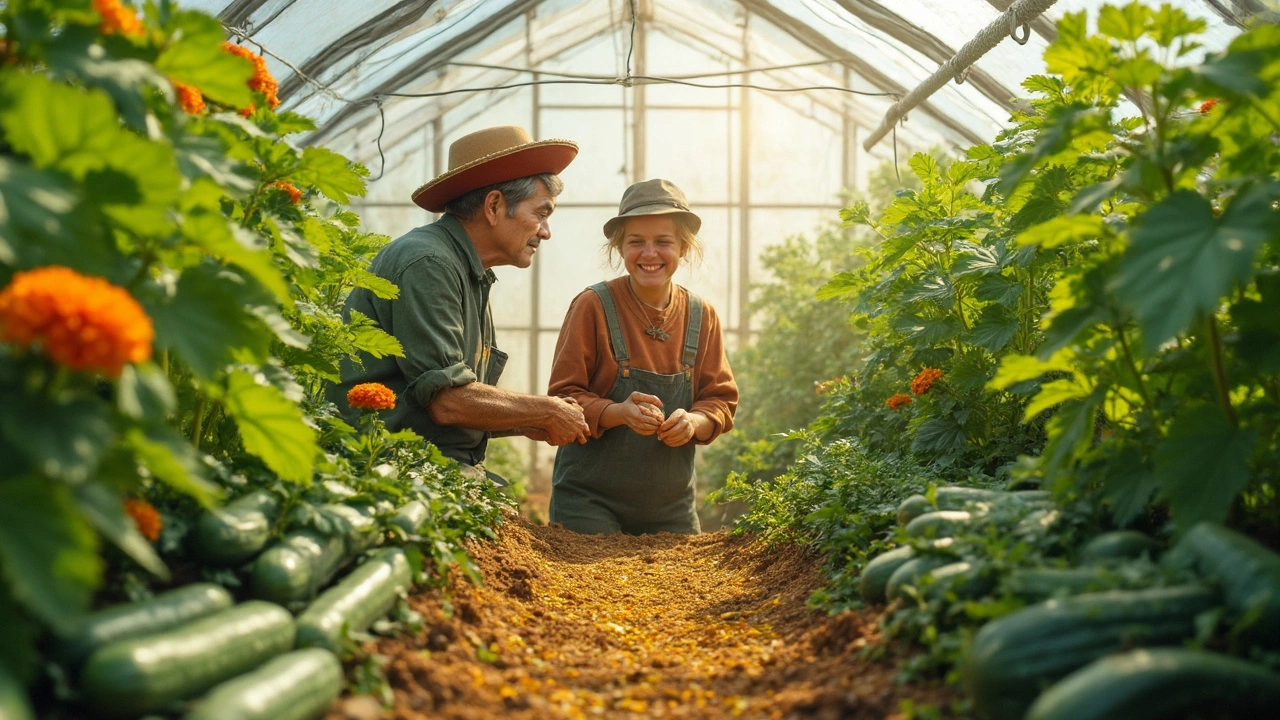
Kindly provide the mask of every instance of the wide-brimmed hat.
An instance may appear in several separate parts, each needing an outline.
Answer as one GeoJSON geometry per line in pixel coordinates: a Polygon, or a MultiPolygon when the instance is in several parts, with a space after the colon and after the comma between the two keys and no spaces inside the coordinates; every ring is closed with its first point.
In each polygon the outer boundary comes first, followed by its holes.
{"type": "Polygon", "coordinates": [[[627,218],[645,215],[677,214],[684,217],[689,222],[691,231],[697,233],[701,225],[701,219],[691,211],[685,195],[681,189],[672,182],[662,179],[651,179],[636,183],[627,188],[620,201],[618,215],[605,223],[603,229],[606,238],[612,238],[615,231],[627,218]]]}
{"type": "Polygon", "coordinates": [[[491,185],[527,176],[546,173],[557,174],[563,171],[577,155],[578,145],[572,141],[561,139],[549,139],[535,142],[524,128],[512,125],[487,128],[461,137],[450,145],[447,171],[419,188],[412,195],[413,202],[431,212],[442,212],[447,203],[471,191],[491,185]]]}

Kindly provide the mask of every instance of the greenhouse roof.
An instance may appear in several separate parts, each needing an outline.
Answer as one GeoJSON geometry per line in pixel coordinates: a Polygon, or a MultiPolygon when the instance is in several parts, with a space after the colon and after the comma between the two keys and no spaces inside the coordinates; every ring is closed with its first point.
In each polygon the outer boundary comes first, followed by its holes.
{"type": "MultiPolygon", "coordinates": [[[[313,141],[321,141],[377,117],[379,109],[403,101],[417,102],[415,116],[424,125],[472,94],[537,82],[542,84],[619,86],[671,83],[717,88],[740,83],[787,93],[810,87],[808,102],[830,106],[851,105],[862,126],[875,126],[895,100],[917,86],[1012,5],[1011,0],[657,0],[362,0],[188,0],[185,5],[217,13],[232,33],[265,51],[286,107],[315,117],[321,126],[313,141]],[[655,54],[640,62],[633,42],[639,22],[715,59],[721,70],[693,74],[655,54]],[[610,54],[582,51],[604,39],[612,46],[610,54]]],[[[990,139],[1007,118],[1025,77],[1043,71],[1042,52],[1054,35],[1053,22],[1069,12],[1098,9],[1104,0],[1058,0],[1031,23],[1023,44],[1002,42],[924,102],[908,119],[920,118],[918,143],[970,144],[990,139]]],[[[1253,16],[1276,12],[1266,0],[1175,0],[1172,4],[1207,22],[1206,50],[1221,49],[1253,16]]]]}

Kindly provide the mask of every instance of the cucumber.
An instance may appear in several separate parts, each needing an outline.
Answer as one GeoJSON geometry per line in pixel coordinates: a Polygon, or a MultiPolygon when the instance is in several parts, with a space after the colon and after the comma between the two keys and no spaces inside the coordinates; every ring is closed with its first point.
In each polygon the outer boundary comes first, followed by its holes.
{"type": "Polygon", "coordinates": [[[249,561],[263,550],[271,538],[272,529],[280,509],[279,499],[271,492],[264,490],[256,490],[232,501],[222,507],[201,514],[191,532],[188,547],[194,557],[205,563],[223,566],[235,566],[249,561]]]}
{"type": "Polygon", "coordinates": [[[344,628],[353,631],[363,631],[393,607],[400,593],[412,584],[412,573],[404,551],[398,547],[379,551],[342,580],[319,596],[297,619],[297,645],[301,647],[320,647],[336,652],[341,649],[344,628]]]}
{"type": "Polygon", "coordinates": [[[166,709],[173,703],[196,696],[221,682],[253,669],[268,659],[292,649],[296,630],[293,618],[284,608],[267,602],[250,601],[161,634],[107,644],[91,655],[81,676],[86,698],[96,717],[133,717],[166,709]]]}
{"type": "Polygon", "coordinates": [[[1280,646],[1280,556],[1242,534],[1214,524],[1201,523],[1187,532],[1180,544],[1194,559],[1195,565],[1202,575],[1213,578],[1222,588],[1226,605],[1236,616],[1256,618],[1246,633],[1245,638],[1269,646],[1280,646]]]}
{"type": "Polygon", "coordinates": [[[986,595],[991,589],[993,584],[990,579],[976,572],[970,562],[951,562],[928,572],[933,582],[926,587],[924,592],[926,599],[932,600],[942,598],[950,590],[958,599],[971,599],[986,595]]]}
{"type": "Polygon", "coordinates": [[[333,653],[319,648],[308,648],[291,652],[272,659],[258,669],[218,685],[192,709],[185,720],[311,720],[323,716],[343,689],[343,671],[341,663],[333,653]]]}
{"type": "Polygon", "coordinates": [[[198,583],[169,591],[144,601],[110,607],[90,614],[77,624],[73,633],[62,639],[59,646],[59,657],[72,666],[78,665],[94,651],[108,643],[162,632],[229,608],[234,604],[232,597],[222,586],[209,583],[198,583]]]}
{"type": "Polygon", "coordinates": [[[916,586],[920,579],[933,570],[954,562],[954,558],[938,555],[925,555],[908,560],[896,569],[890,577],[886,586],[886,600],[892,601],[902,597],[902,589],[906,586],[916,586]]]}
{"type": "Polygon", "coordinates": [[[897,511],[897,521],[900,526],[904,526],[915,518],[923,514],[933,511],[937,509],[924,495],[916,494],[904,499],[899,505],[897,511]]]}
{"type": "Polygon", "coordinates": [[[1138,558],[1145,554],[1149,557],[1154,558],[1159,548],[1159,543],[1144,533],[1128,530],[1120,530],[1101,534],[1093,538],[1081,547],[1078,554],[1080,562],[1086,564],[1138,558]]]}
{"type": "Polygon", "coordinates": [[[368,504],[354,505],[335,504],[322,505],[318,509],[319,513],[337,526],[337,532],[343,536],[345,559],[352,559],[380,542],[382,538],[376,517],[376,508],[368,504]]]}
{"type": "Polygon", "coordinates": [[[1042,689],[1095,659],[1127,648],[1176,643],[1195,635],[1195,616],[1215,606],[1217,594],[1202,586],[1185,586],[1129,592],[1121,591],[1087,594],[1061,600],[1053,600],[1023,609],[985,625],[975,636],[962,667],[962,681],[973,700],[976,716],[985,720],[1020,720],[1042,689]]]}
{"type": "Polygon", "coordinates": [[[916,518],[908,523],[905,529],[906,533],[909,537],[951,537],[959,533],[968,526],[972,518],[970,512],[960,511],[949,511],[945,510],[927,513],[916,518]]]}
{"type": "Polygon", "coordinates": [[[35,715],[30,706],[26,692],[23,686],[4,669],[0,666],[0,720],[34,720],[35,715]]]}
{"type": "Polygon", "coordinates": [[[1166,718],[1223,717],[1246,719],[1273,717],[1280,706],[1280,676],[1259,665],[1229,656],[1183,649],[1154,649],[1133,651],[1101,659],[1072,674],[1045,692],[1030,709],[1027,720],[1162,720],[1166,718]]]}
{"type": "Polygon", "coordinates": [[[425,503],[419,500],[414,500],[404,505],[391,517],[390,522],[394,525],[401,528],[406,534],[415,535],[429,517],[429,509],[425,503]]]}
{"type": "Polygon", "coordinates": [[[1012,570],[1003,580],[1003,587],[1010,594],[1027,599],[1042,600],[1058,595],[1075,595],[1087,592],[1109,589],[1110,581],[1096,569],[1087,567],[1067,568],[1037,567],[1012,570]]]}
{"type": "Polygon", "coordinates": [[[342,535],[325,535],[309,528],[291,532],[260,555],[253,564],[250,580],[250,592],[253,597],[287,606],[308,600],[331,580],[345,559],[345,541],[342,535]]]}
{"type": "Polygon", "coordinates": [[[859,579],[859,589],[860,595],[865,602],[872,603],[883,602],[885,598],[885,592],[890,578],[897,569],[902,565],[916,557],[916,551],[911,546],[902,546],[883,553],[879,555],[867,564],[859,579]]]}

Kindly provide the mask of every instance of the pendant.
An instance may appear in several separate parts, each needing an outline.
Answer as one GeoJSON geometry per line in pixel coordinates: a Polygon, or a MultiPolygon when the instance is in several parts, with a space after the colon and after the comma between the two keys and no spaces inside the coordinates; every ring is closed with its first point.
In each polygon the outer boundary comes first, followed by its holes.
{"type": "Polygon", "coordinates": [[[669,333],[665,332],[660,327],[650,326],[645,331],[646,334],[660,341],[665,341],[670,337],[669,333]]]}

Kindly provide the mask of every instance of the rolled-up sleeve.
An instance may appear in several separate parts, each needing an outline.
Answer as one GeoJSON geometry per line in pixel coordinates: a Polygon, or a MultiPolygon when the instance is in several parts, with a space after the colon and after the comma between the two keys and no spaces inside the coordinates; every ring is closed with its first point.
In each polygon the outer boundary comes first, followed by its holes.
{"type": "Polygon", "coordinates": [[[408,382],[406,393],[422,407],[428,407],[440,390],[449,387],[457,387],[478,381],[473,365],[475,348],[466,349],[463,298],[465,290],[462,278],[446,263],[431,255],[426,255],[407,266],[398,280],[401,295],[391,303],[393,333],[403,346],[404,356],[396,361],[408,382]]]}
{"type": "Polygon", "coordinates": [[[702,413],[713,423],[712,436],[698,444],[708,444],[733,427],[733,418],[739,399],[739,391],[725,352],[721,326],[718,316],[713,307],[706,305],[699,356],[695,363],[695,382],[696,394],[690,411],[702,413]]]}
{"type": "Polygon", "coordinates": [[[566,315],[554,352],[548,394],[553,396],[572,398],[581,406],[592,437],[601,437],[604,431],[600,426],[600,417],[613,401],[592,391],[591,387],[597,383],[595,376],[600,370],[601,355],[609,353],[607,328],[601,304],[593,291],[588,290],[576,297],[566,315]]]}

